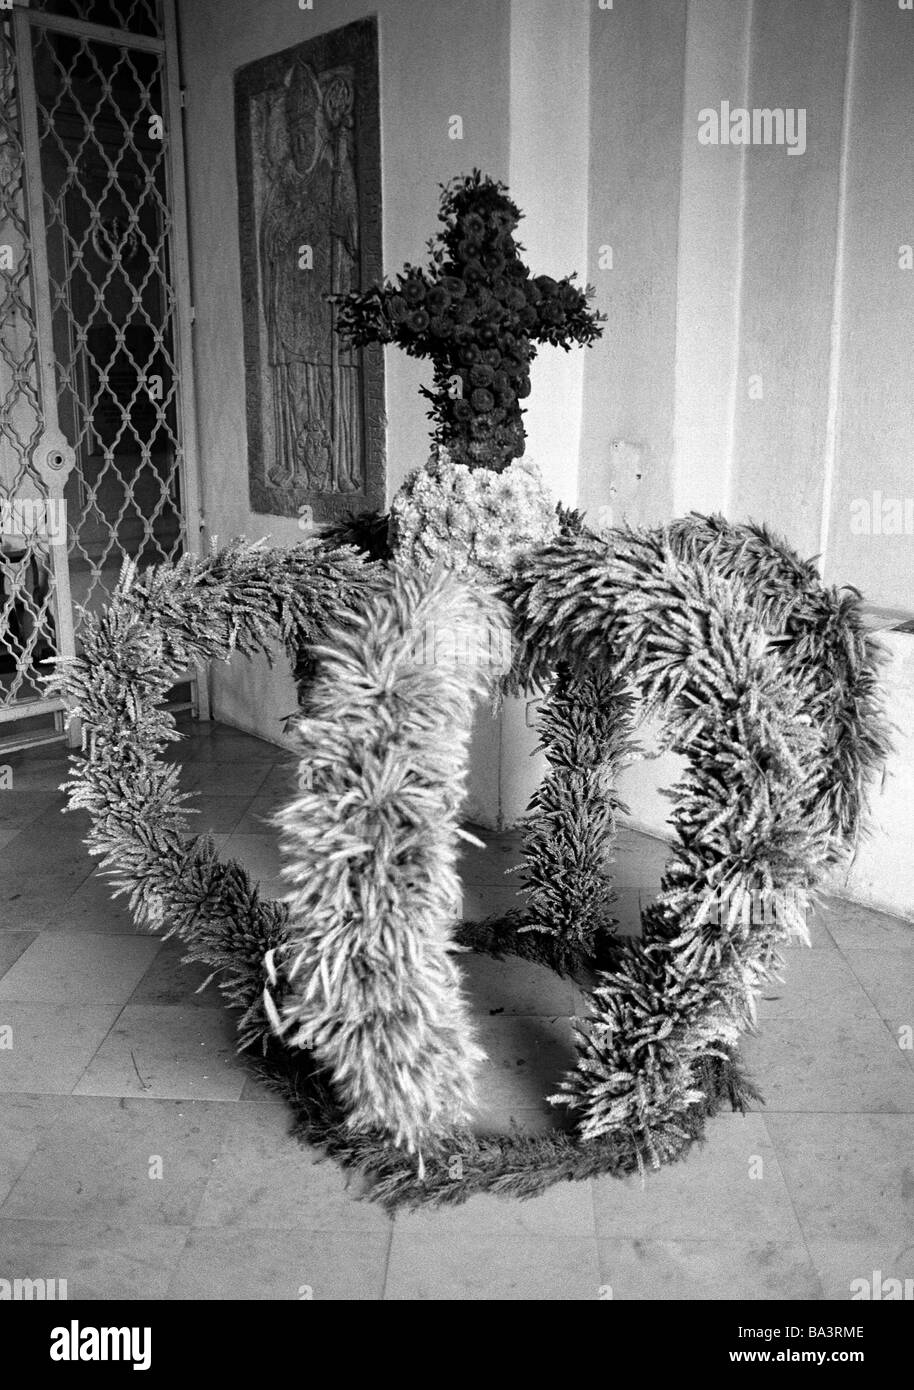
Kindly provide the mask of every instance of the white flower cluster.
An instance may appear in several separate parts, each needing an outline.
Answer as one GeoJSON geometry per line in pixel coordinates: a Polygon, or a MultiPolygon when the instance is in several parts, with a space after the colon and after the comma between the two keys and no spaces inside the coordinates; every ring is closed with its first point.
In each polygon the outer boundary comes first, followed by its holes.
{"type": "Polygon", "coordinates": [[[534,463],[519,459],[500,472],[453,463],[445,449],[440,449],[427,463],[410,474],[393,500],[391,511],[392,537],[396,551],[427,572],[443,556],[451,568],[459,573],[479,567],[500,577],[511,573],[524,552],[533,545],[548,540],[558,528],[554,504],[534,463]]]}

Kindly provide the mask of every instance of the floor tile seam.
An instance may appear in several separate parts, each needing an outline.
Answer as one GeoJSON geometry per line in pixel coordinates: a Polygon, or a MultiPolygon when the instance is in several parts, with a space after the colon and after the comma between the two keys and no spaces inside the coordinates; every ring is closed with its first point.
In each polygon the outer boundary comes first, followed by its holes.
{"type": "Polygon", "coordinates": [[[818,1268],[811,1254],[807,1232],[797,1207],[785,1169],[781,1162],[780,1154],[776,1142],[769,1129],[764,1114],[761,1119],[763,1129],[777,1163],[778,1171],[792,1211],[812,1273],[819,1290],[819,1299],[823,1300],[825,1296],[825,1291],[818,1268]]]}

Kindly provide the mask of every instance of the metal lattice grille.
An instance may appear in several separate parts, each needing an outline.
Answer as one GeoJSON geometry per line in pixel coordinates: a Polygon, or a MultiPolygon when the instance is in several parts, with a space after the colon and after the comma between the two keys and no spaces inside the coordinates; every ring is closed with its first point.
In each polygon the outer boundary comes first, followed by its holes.
{"type": "MultiPolygon", "coordinates": [[[[173,13],[168,0],[38,0],[0,19],[0,652],[0,731],[61,709],[44,697],[42,661],[77,650],[84,616],[106,604],[127,557],[144,566],[178,558],[187,544],[187,514],[198,517],[196,478],[186,473],[183,419],[193,440],[179,101],[176,82],[166,80],[166,54],[174,49],[173,13]]],[[[6,741],[28,736],[14,729],[6,741]]]]}
{"type": "Polygon", "coordinates": [[[77,453],[67,492],[70,527],[70,577],[76,602],[90,609],[105,601],[127,554],[146,564],[177,557],[183,544],[180,483],[182,464],[173,345],[176,304],[170,274],[171,217],[167,195],[162,56],[44,30],[34,32],[34,54],[60,424],[77,453]]]}
{"type": "Polygon", "coordinates": [[[45,426],[39,384],[35,286],[28,221],[20,106],[12,30],[9,21],[0,24],[0,708],[36,700],[41,694],[39,662],[55,652],[55,581],[48,543],[47,487],[33,460],[45,426]]]}

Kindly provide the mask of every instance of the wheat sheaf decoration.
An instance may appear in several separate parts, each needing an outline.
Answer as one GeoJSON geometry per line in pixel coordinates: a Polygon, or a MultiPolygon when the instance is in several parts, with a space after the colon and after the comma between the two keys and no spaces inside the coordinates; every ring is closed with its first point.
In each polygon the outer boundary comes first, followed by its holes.
{"type": "Polygon", "coordinates": [[[256,1070],[291,1103],[299,1138],[370,1178],[366,1194],[388,1206],[457,1203],[480,1191],[530,1197],[554,1182],[656,1167],[683,1154],[717,1109],[753,1095],[735,1054],[740,1034],[753,1023],[758,992],[781,966],[781,946],[806,930],[800,905],[859,835],[867,783],[888,749],[877,679],[878,651],[862,627],[856,594],[823,587],[813,567],[763,529],[695,515],[658,530],[589,533],[580,520],[535,543],[499,581],[377,558],[320,541],[281,551],[241,543],[139,574],[128,566],[106,613],[87,621],[82,655],[59,670],[54,682],[84,726],[84,751],[73,758],[68,801],[91,815],[88,845],[117,891],[128,894],[138,927],[164,928],[184,943],[187,960],[204,962],[238,1018],[240,1045],[256,1070]],[[162,756],[178,734],[161,700],[190,663],[273,652],[284,645],[299,683],[301,716],[295,725],[303,788],[278,817],[289,889],[284,902],[264,901],[242,866],[221,861],[210,839],[191,835],[176,766],[162,756]],[[549,1133],[477,1134],[471,1127],[479,1051],[460,977],[460,949],[529,957],[589,980],[589,1012],[575,1023],[577,1060],[551,1096],[564,1121],[549,1133]],[[527,814],[524,849],[526,909],[485,923],[458,923],[456,857],[471,717],[476,704],[505,683],[508,623],[514,639],[513,684],[545,692],[542,738],[549,768],[527,814]],[[616,771],[631,757],[634,718],[646,708],[662,715],[669,745],[687,760],[671,818],[675,837],[658,898],[644,911],[640,938],[616,936],[605,865],[617,818],[616,771]],[[490,661],[467,661],[426,641],[435,630],[459,633],[490,661]],[[760,919],[747,906],[761,895],[777,909],[760,919]]]}
{"type": "Polygon", "coordinates": [[[508,612],[496,597],[441,568],[427,579],[414,570],[393,566],[388,588],[376,593],[329,634],[319,652],[319,667],[296,731],[306,787],[281,813],[290,917],[289,938],[280,955],[286,999],[275,1030],[293,1046],[305,1048],[328,1070],[354,1129],[380,1128],[412,1152],[473,1117],[476,1066],[483,1059],[462,992],[454,939],[461,890],[455,860],[474,706],[496,677],[497,661],[440,660],[443,636],[459,634],[461,651],[497,656],[509,643],[508,612]]]}

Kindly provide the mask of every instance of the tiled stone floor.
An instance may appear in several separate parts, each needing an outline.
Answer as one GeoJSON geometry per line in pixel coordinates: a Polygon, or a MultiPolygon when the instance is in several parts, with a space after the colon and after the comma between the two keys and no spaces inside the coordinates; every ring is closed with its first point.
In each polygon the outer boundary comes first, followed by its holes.
{"type": "MultiPolygon", "coordinates": [[[[286,1109],[254,1084],[234,1054],[232,1027],[213,991],[195,992],[205,973],[183,968],[174,944],[135,935],[123,905],[111,901],[81,843],[85,818],[60,814],[63,754],[54,748],[1,759],[13,768],[13,787],[0,792],[0,1030],[14,1045],[0,1048],[0,1277],[68,1278],[70,1298],[295,1299],[575,1299],[712,1298],[848,1298],[851,1279],[872,1275],[914,1277],[914,1055],[899,1044],[914,1021],[914,924],[833,901],[815,922],[813,950],[792,947],[786,982],[766,992],[759,1031],[743,1052],[768,1100],[764,1111],[714,1120],[704,1147],[645,1182],[606,1180],[558,1187],[527,1203],[482,1197],[452,1210],[388,1217],[348,1189],[341,1171],[312,1157],[288,1138],[286,1109]]],[[[485,1125],[550,1123],[542,1100],[570,1059],[568,1016],[580,1006],[577,988],[534,966],[468,957],[466,970],[489,1060],[484,1080],[485,1125]]],[[[284,754],[272,746],[219,726],[193,725],[182,748],[186,785],[202,791],[200,820],[274,892],[279,864],[274,834],[265,821],[291,781],[284,754]]],[[[509,904],[517,884],[503,872],[515,859],[517,842],[506,836],[464,856],[465,912],[477,916],[509,904]]],[[[618,876],[628,912],[659,877],[662,845],[628,832],[619,850],[618,876]]]]}

